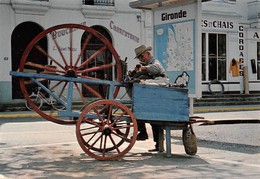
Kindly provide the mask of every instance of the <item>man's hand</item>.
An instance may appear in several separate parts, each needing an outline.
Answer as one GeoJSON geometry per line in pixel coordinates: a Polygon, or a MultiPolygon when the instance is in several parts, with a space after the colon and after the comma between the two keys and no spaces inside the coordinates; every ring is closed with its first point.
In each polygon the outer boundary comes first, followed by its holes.
{"type": "Polygon", "coordinates": [[[146,71],[147,69],[147,67],[143,66],[141,67],[141,71],[146,71]]]}

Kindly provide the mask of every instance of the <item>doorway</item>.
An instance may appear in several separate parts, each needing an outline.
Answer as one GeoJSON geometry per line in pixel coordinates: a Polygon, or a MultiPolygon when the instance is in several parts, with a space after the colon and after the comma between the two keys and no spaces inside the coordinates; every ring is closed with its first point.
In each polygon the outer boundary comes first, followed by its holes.
{"type": "MultiPolygon", "coordinates": [[[[36,23],[32,22],[24,22],[20,24],[14,29],[14,30],[11,37],[11,45],[12,65],[12,71],[18,71],[19,69],[21,59],[24,52],[27,46],[38,34],[44,30],[41,26],[36,23]]],[[[20,86],[18,78],[14,77],[12,77],[12,99],[22,99],[24,98],[20,88],[20,86]]],[[[36,62],[39,64],[46,65],[47,63],[47,57],[33,49],[32,50],[29,55],[28,58],[33,59],[30,61],[34,62],[36,62]]],[[[47,38],[45,37],[39,42],[41,47],[46,51],[47,51],[47,38]]]]}
{"type": "MultiPolygon", "coordinates": [[[[86,68],[91,68],[96,66],[100,66],[106,64],[108,64],[112,62],[112,56],[111,52],[107,49],[106,49],[92,60],[91,63],[87,64],[86,68]]],[[[83,59],[82,60],[88,59],[92,55],[99,49],[104,45],[101,41],[101,40],[95,37],[92,37],[83,55],[83,59]]],[[[103,80],[113,80],[113,70],[111,69],[107,69],[105,70],[101,70],[93,72],[89,72],[85,75],[90,77],[97,78],[103,80]]],[[[107,90],[106,86],[102,85],[88,85],[103,97],[107,96],[107,90]]],[[[112,39],[108,31],[104,28],[100,26],[92,26],[91,28],[95,29],[97,31],[107,38],[107,39],[112,45],[112,39]]],[[[82,87],[82,92],[84,97],[93,97],[95,96],[86,89],[87,88],[82,87]]],[[[86,31],[82,36],[81,42],[82,46],[84,42],[88,35],[86,31]]]]}

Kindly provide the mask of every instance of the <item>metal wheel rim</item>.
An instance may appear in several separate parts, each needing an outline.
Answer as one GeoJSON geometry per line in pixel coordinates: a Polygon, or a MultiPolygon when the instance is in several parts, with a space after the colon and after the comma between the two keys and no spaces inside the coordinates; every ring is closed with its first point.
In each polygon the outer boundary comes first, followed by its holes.
{"type": "MultiPolygon", "coordinates": [[[[80,29],[91,34],[93,36],[100,39],[104,44],[105,47],[111,52],[114,59],[116,63],[116,70],[118,75],[117,76],[116,81],[120,82],[122,79],[122,71],[120,63],[120,59],[117,53],[113,47],[110,43],[103,35],[92,29],[86,26],[78,24],[61,24],[63,25],[59,25],[51,27],[45,30],[35,37],[27,47],[24,52],[20,63],[19,70],[21,72],[23,72],[27,58],[29,54],[37,43],[38,42],[44,37],[48,35],[50,33],[55,31],[55,30],[68,28],[69,29],[80,29]]],[[[56,117],[55,117],[51,114],[46,113],[30,102],[31,101],[29,97],[28,91],[27,91],[24,78],[20,78],[19,80],[20,82],[21,90],[25,98],[28,102],[32,104],[32,109],[45,119],[56,123],[63,124],[72,124],[76,123],[76,121],[72,119],[66,120],[60,119],[56,117]]],[[[120,87],[116,86],[114,92],[114,99],[117,95],[120,87]]],[[[100,94],[96,94],[97,96],[100,94]]]]}
{"type": "Polygon", "coordinates": [[[94,158],[98,160],[114,160],[120,158],[130,151],[136,140],[138,129],[136,120],[132,112],[124,105],[118,102],[110,100],[101,100],[92,103],[83,110],[81,115],[77,123],[76,127],[76,131],[78,142],[81,147],[85,153],[94,158]],[[113,123],[106,115],[107,119],[98,112],[103,110],[98,108],[98,107],[106,105],[112,110],[115,107],[123,111],[124,115],[129,117],[128,123],[123,121],[122,114],[119,114],[119,116],[113,123]],[[120,126],[119,128],[131,128],[131,132],[128,131],[122,135],[117,133],[116,131],[118,128],[113,126],[118,123],[120,126]],[[99,119],[95,121],[88,117],[84,117],[88,114],[93,114],[94,110],[99,119]],[[111,133],[106,135],[106,129],[111,129],[111,133]],[[122,139],[126,141],[123,142],[126,144],[122,144],[122,139]],[[121,138],[118,141],[118,136],[121,138]],[[127,133],[127,136],[123,135],[127,133]]]}

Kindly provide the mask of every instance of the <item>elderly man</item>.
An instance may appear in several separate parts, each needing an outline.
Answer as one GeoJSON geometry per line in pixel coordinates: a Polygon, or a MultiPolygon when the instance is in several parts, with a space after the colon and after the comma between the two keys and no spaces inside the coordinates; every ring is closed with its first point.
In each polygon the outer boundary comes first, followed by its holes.
{"type": "MultiPolygon", "coordinates": [[[[150,52],[152,49],[152,47],[146,47],[145,45],[141,45],[135,49],[136,57],[137,58],[139,59],[141,66],[138,67],[137,71],[134,76],[136,78],[140,79],[142,83],[146,83],[147,84],[151,83],[162,84],[167,84],[170,82],[169,81],[165,74],[165,71],[160,62],[152,56],[150,52]]],[[[148,139],[148,135],[146,130],[145,123],[141,122],[138,122],[138,127],[139,133],[137,137],[137,140],[144,140],[148,139]]],[[[153,132],[154,141],[156,144],[155,143],[155,148],[148,151],[159,151],[159,127],[156,125],[151,124],[153,132]]]]}

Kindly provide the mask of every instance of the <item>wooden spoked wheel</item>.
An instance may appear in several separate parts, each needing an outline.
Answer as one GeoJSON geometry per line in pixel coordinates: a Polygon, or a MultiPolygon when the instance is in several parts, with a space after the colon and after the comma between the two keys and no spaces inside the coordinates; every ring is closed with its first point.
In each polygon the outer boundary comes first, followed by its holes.
{"type": "MultiPolygon", "coordinates": [[[[73,82],[73,94],[69,94],[69,81],[56,79],[55,77],[62,76],[69,78],[81,78],[93,80],[104,80],[121,82],[122,78],[122,72],[121,61],[117,53],[109,41],[101,34],[93,29],[83,25],[77,24],[65,24],[54,26],[45,30],[35,37],[25,50],[22,57],[18,71],[23,72],[37,74],[44,73],[52,76],[55,78],[50,79],[38,78],[20,78],[20,84],[23,95],[33,110],[34,110],[44,118],[50,121],[61,124],[69,124],[77,122],[69,117],[63,116],[62,119],[53,115],[54,109],[48,110],[40,109],[33,103],[29,97],[33,90],[31,89],[39,88],[39,82],[45,86],[48,90],[53,91],[59,96],[63,95],[67,97],[70,95],[72,96],[71,101],[66,101],[72,104],[71,109],[78,111],[94,99],[107,99],[108,88],[106,85],[81,82],[73,82]],[[47,62],[44,66],[43,62],[38,60],[37,56],[45,57],[47,62]],[[45,47],[43,41],[47,41],[47,49],[45,42],[45,47]],[[96,45],[92,45],[94,41],[96,45]]],[[[116,86],[114,90],[113,97],[117,96],[120,87],[116,86]]],[[[41,89],[44,94],[44,88],[41,88],[41,89]]]]}
{"type": "Polygon", "coordinates": [[[82,149],[90,156],[98,160],[114,160],[120,158],[130,151],[136,140],[138,129],[137,122],[133,114],[130,109],[121,103],[111,100],[99,100],[88,105],[83,111],[77,122],[76,129],[76,133],[78,142],[82,149]]]}

